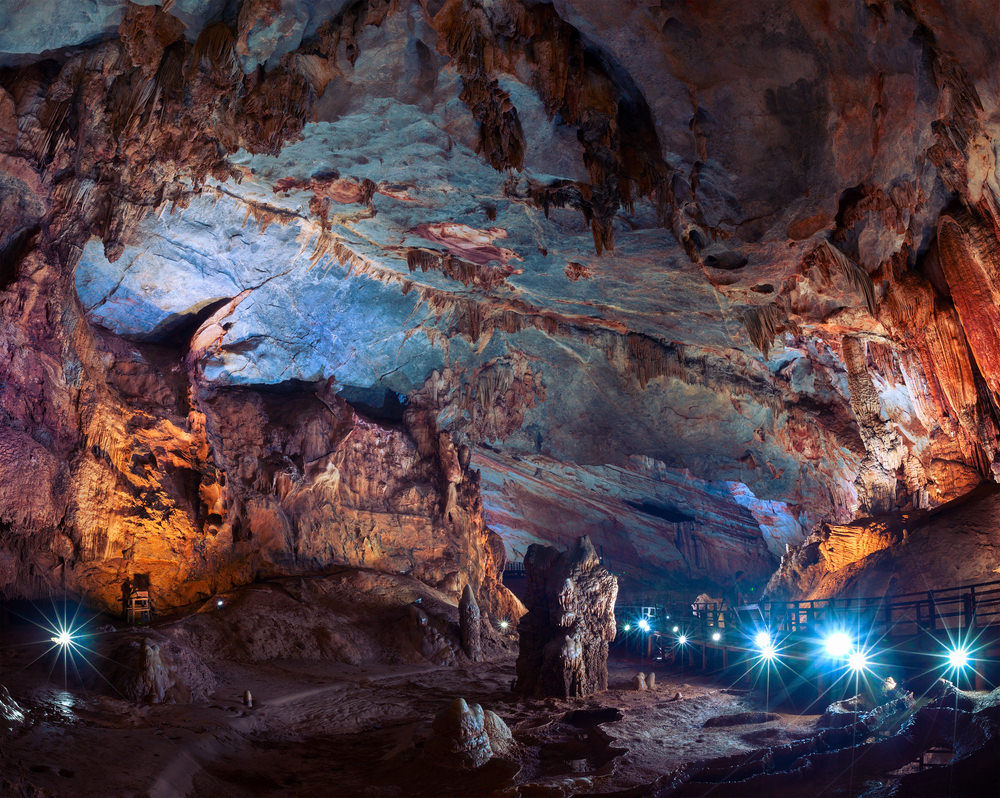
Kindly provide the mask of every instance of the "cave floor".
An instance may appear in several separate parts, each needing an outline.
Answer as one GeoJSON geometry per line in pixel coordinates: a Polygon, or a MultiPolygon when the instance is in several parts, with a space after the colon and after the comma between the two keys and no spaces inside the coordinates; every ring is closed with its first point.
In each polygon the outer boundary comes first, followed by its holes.
{"type": "Polygon", "coordinates": [[[515,700],[508,690],[514,674],[514,658],[464,667],[356,666],[314,660],[216,666],[220,687],[205,705],[137,705],[94,692],[64,688],[35,667],[23,669],[8,657],[0,679],[28,712],[29,722],[5,742],[0,761],[52,795],[79,798],[118,796],[331,796],[564,795],[614,792],[644,786],[686,762],[748,751],[808,735],[816,716],[783,715],[769,723],[703,728],[709,718],[757,709],[752,695],[698,677],[657,670],[657,688],[641,693],[630,688],[638,663],[612,659],[609,691],[584,700],[515,700]],[[495,711],[509,724],[519,745],[517,757],[493,760],[472,774],[455,774],[423,761],[419,749],[432,717],[458,695],[495,711]],[[250,710],[240,700],[248,688],[256,703],[250,710]]]}

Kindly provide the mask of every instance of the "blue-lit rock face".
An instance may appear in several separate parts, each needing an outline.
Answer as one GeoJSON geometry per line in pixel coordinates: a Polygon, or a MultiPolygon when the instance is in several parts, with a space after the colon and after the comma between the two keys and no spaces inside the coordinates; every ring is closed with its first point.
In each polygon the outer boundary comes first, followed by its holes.
{"type": "MultiPolygon", "coordinates": [[[[990,324],[975,321],[986,291],[968,287],[990,257],[977,233],[937,245],[938,226],[956,196],[976,218],[958,217],[961,230],[987,230],[997,181],[992,146],[997,92],[989,76],[948,43],[963,40],[933,9],[847,3],[826,11],[780,2],[666,9],[593,0],[416,3],[178,0],[161,13],[104,0],[75,15],[64,4],[34,3],[16,21],[32,34],[0,33],[1,63],[18,64],[40,52],[82,59],[40,100],[47,68],[11,73],[0,99],[0,168],[0,200],[18,224],[0,240],[5,254],[46,233],[45,213],[72,220],[73,285],[88,322],[129,342],[173,350],[196,395],[237,388],[325,385],[364,413],[410,429],[424,460],[434,454],[448,471],[452,440],[481,472],[484,512],[516,559],[533,541],[566,542],[587,533],[615,568],[644,580],[652,571],[710,582],[738,569],[763,578],[820,521],[927,508],[961,495],[989,475],[997,448],[990,324]],[[66,106],[86,86],[95,125],[47,136],[66,106]],[[85,58],[70,50],[97,40],[105,42],[85,58]]],[[[989,29],[996,21],[964,19],[958,29],[989,29]]]]}

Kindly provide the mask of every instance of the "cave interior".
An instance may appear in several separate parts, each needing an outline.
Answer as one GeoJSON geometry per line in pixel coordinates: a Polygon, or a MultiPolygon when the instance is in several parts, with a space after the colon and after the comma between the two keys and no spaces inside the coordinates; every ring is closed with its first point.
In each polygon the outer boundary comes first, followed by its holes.
{"type": "Polygon", "coordinates": [[[23,798],[322,796],[565,798],[572,796],[960,797],[1000,795],[1000,80],[1000,13],[975,0],[659,0],[0,0],[0,796],[23,798]]]}

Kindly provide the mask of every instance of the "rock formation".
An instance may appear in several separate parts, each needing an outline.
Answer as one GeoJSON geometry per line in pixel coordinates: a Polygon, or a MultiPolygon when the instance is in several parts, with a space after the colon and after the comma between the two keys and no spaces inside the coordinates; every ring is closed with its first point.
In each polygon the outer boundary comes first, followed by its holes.
{"type": "Polygon", "coordinates": [[[469,658],[475,661],[481,659],[482,655],[481,634],[481,614],[470,585],[465,585],[459,604],[459,616],[461,643],[464,651],[469,658]]]}
{"type": "Polygon", "coordinates": [[[489,616],[509,600],[496,583],[503,556],[521,559],[529,543],[571,544],[567,530],[588,534],[626,581],[704,587],[739,569],[757,584],[819,525],[937,508],[996,478],[1000,441],[997,311],[1000,186],[994,155],[1000,92],[991,73],[1000,22],[982,3],[947,11],[930,0],[694,4],[661,9],[637,2],[496,0],[310,2],[101,0],[89,6],[33,0],[1,12],[0,56],[0,591],[34,597],[64,586],[113,609],[119,583],[132,572],[153,574],[154,599],[164,608],[255,577],[353,563],[471,584],[489,616]]]}
{"type": "Polygon", "coordinates": [[[489,737],[484,727],[484,712],[481,706],[477,704],[470,705],[462,698],[457,698],[433,720],[433,736],[425,744],[425,757],[443,767],[459,769],[476,768],[485,764],[493,755],[489,737]]]}
{"type": "Polygon", "coordinates": [[[527,575],[526,612],[519,624],[519,648],[516,690],[522,694],[535,696],[580,697],[607,689],[607,668],[608,646],[616,632],[614,610],[618,589],[617,580],[602,566],[589,538],[583,535],[569,551],[561,553],[554,548],[535,545],[529,548],[525,563],[527,575]]]}
{"type": "Polygon", "coordinates": [[[12,697],[6,687],[0,684],[0,734],[5,734],[16,730],[25,722],[26,718],[24,710],[12,697]]]}
{"type": "Polygon", "coordinates": [[[96,670],[90,681],[95,688],[109,691],[113,695],[130,701],[155,704],[166,703],[188,703],[205,699],[215,689],[216,681],[211,671],[193,650],[157,632],[151,632],[141,635],[116,635],[110,643],[102,645],[102,661],[91,665],[96,670]]]}

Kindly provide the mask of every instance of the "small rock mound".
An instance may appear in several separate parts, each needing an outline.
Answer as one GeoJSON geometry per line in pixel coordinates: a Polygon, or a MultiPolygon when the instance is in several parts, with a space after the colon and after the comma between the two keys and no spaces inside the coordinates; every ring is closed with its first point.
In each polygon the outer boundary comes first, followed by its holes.
{"type": "Polygon", "coordinates": [[[705,728],[720,727],[765,723],[775,721],[780,719],[779,715],[775,713],[756,711],[744,712],[721,716],[714,717],[707,719],[703,725],[705,728]]]}
{"type": "Polygon", "coordinates": [[[433,734],[424,747],[424,755],[427,760],[446,768],[464,770],[478,768],[484,765],[495,755],[502,756],[512,751],[515,745],[512,733],[503,720],[492,711],[485,710],[478,704],[469,704],[462,698],[457,698],[433,720],[433,734]]]}
{"type": "Polygon", "coordinates": [[[115,638],[104,655],[113,663],[104,674],[108,682],[98,678],[94,679],[94,687],[110,684],[115,694],[128,700],[143,703],[189,703],[206,699],[216,686],[216,681],[212,673],[194,652],[163,635],[151,631],[140,635],[131,635],[115,638]]]}
{"type": "Polygon", "coordinates": [[[852,725],[859,720],[862,714],[869,711],[874,707],[861,695],[857,695],[850,698],[832,702],[825,710],[816,723],[818,727],[834,729],[852,725]]]}
{"type": "Polygon", "coordinates": [[[505,722],[497,714],[490,710],[484,710],[484,729],[487,735],[494,756],[509,756],[516,747],[512,732],[505,722]]]}
{"type": "Polygon", "coordinates": [[[644,673],[640,672],[632,678],[632,686],[634,690],[641,691],[645,691],[647,687],[646,677],[644,673]]]}

